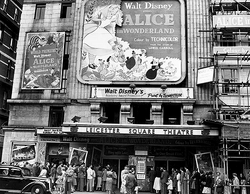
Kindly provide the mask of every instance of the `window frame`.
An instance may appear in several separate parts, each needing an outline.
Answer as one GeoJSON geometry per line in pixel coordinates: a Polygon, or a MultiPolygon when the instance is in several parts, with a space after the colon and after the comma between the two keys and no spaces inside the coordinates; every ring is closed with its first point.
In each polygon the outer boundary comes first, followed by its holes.
{"type": "Polygon", "coordinates": [[[34,19],[37,20],[46,18],[45,17],[46,4],[36,4],[35,13],[34,19]]]}
{"type": "Polygon", "coordinates": [[[9,0],[4,0],[3,7],[3,11],[5,11],[6,13],[8,5],[9,4],[9,0]]]}
{"type": "Polygon", "coordinates": [[[72,4],[73,3],[62,3],[61,6],[61,11],[60,18],[64,18],[62,19],[67,18],[71,18],[72,4]]]}
{"type": "Polygon", "coordinates": [[[15,8],[14,19],[14,21],[18,22],[18,10],[19,9],[15,8]]]}

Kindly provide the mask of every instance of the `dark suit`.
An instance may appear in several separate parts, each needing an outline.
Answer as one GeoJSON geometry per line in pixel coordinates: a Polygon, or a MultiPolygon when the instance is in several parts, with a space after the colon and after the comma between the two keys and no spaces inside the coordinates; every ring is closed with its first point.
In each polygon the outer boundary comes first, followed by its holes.
{"type": "Polygon", "coordinates": [[[161,174],[161,194],[167,194],[167,187],[166,183],[168,182],[169,173],[165,170],[163,170],[163,172],[161,174]]]}
{"type": "Polygon", "coordinates": [[[154,183],[155,175],[155,171],[154,170],[150,170],[148,175],[150,186],[149,184],[150,192],[153,193],[154,193],[153,185],[154,183]]]}

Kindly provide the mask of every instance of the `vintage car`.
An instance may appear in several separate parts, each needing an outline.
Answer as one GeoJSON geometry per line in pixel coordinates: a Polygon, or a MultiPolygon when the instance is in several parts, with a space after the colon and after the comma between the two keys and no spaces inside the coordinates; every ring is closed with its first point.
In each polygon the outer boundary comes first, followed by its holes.
{"type": "Polygon", "coordinates": [[[29,169],[6,165],[0,165],[0,192],[21,193],[42,194],[51,194],[49,181],[45,178],[37,177],[32,177],[30,172],[29,169]]]}

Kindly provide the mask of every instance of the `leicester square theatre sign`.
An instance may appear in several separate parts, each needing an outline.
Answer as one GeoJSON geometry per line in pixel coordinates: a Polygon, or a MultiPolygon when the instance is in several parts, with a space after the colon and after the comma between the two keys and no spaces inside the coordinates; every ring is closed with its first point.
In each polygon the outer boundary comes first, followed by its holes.
{"type": "Polygon", "coordinates": [[[84,25],[82,46],[81,53],[81,62],[78,64],[77,73],[78,80],[83,83],[94,83],[98,82],[100,84],[127,82],[133,81],[137,83],[157,83],[162,84],[162,80],[168,84],[173,84],[180,83],[185,77],[186,72],[185,29],[185,6],[183,0],[149,1],[131,1],[109,0],[95,1],[97,0],[88,0],[84,6],[84,25]]]}

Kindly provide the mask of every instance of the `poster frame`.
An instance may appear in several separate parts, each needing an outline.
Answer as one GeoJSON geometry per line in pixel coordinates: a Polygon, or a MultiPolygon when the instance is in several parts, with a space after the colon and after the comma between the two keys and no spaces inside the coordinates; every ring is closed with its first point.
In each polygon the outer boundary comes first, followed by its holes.
{"type": "MultiPolygon", "coordinates": [[[[70,153],[69,160],[69,164],[71,164],[73,156],[74,151],[77,151],[77,153],[80,152],[85,152],[85,157],[83,161],[86,166],[86,164],[88,152],[87,150],[75,148],[72,148],[71,152],[70,153]]],[[[79,160],[78,158],[78,162],[79,164],[79,160]]],[[[79,154],[78,155],[79,157],[79,154]]]]}
{"type": "Polygon", "coordinates": [[[202,170],[205,172],[209,172],[212,171],[213,173],[214,169],[214,165],[212,156],[211,152],[202,152],[204,153],[195,154],[195,160],[198,171],[199,172],[202,170]],[[213,169],[208,170],[210,171],[202,169],[200,169],[200,160],[198,160],[198,158],[204,156],[202,155],[207,155],[209,156],[209,160],[211,161],[209,161],[212,168],[213,169]]]}
{"type": "Polygon", "coordinates": [[[94,146],[92,150],[91,163],[92,165],[96,165],[96,166],[100,164],[101,164],[101,160],[102,150],[95,147],[94,146]],[[96,156],[96,155],[100,156],[97,161],[97,164],[93,163],[94,161],[94,156],[96,156]]]}

